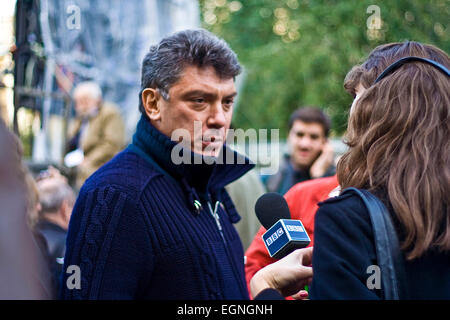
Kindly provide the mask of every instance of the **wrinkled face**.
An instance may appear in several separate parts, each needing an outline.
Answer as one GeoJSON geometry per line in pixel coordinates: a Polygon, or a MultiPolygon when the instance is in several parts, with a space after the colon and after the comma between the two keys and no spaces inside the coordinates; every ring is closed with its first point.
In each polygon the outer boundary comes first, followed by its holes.
{"type": "Polygon", "coordinates": [[[288,143],[291,150],[291,161],[296,169],[302,169],[309,168],[319,156],[327,140],[322,125],[318,123],[306,123],[299,120],[295,120],[288,136],[288,143]]]}
{"type": "MultiPolygon", "coordinates": [[[[147,114],[156,128],[161,132],[178,142],[181,135],[186,143],[186,135],[189,135],[190,148],[196,153],[208,156],[217,156],[225,142],[225,134],[231,123],[234,99],[236,95],[234,79],[221,79],[216,73],[213,67],[200,68],[192,66],[186,66],[182,75],[178,81],[170,87],[168,100],[163,99],[160,94],[156,94],[157,106],[154,111],[149,113],[146,106],[147,114]]],[[[147,96],[143,94],[144,104],[147,96]]]]}
{"type": "Polygon", "coordinates": [[[97,109],[100,103],[100,99],[91,97],[89,94],[85,93],[80,93],[74,97],[75,104],[75,108],[77,115],[81,116],[85,116],[90,114],[95,110],[97,109]]]}

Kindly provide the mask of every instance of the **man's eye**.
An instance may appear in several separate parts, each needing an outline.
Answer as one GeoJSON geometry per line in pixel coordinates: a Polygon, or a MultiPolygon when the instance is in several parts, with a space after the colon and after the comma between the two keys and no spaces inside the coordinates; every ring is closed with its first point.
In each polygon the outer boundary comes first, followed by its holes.
{"type": "Polygon", "coordinates": [[[225,100],[224,102],[224,106],[229,108],[230,107],[233,105],[234,101],[231,99],[229,100],[225,100]]]}
{"type": "Polygon", "coordinates": [[[205,102],[205,99],[201,98],[195,98],[191,100],[195,103],[201,104],[205,102]]]}

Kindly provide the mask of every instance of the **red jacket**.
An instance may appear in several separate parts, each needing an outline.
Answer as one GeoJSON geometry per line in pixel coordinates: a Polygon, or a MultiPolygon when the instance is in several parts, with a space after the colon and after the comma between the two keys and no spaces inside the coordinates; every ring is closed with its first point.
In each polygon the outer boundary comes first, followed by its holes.
{"type": "MultiPolygon", "coordinates": [[[[330,192],[338,186],[337,176],[328,177],[310,180],[296,184],[284,195],[289,207],[292,219],[297,219],[301,220],[311,240],[311,242],[308,247],[313,246],[314,232],[314,218],[318,207],[317,203],[326,200],[330,192]]],[[[265,266],[278,260],[270,257],[262,240],[262,236],[266,231],[265,227],[261,227],[246,252],[246,262],[245,269],[247,285],[250,292],[250,281],[256,272],[265,266]]]]}

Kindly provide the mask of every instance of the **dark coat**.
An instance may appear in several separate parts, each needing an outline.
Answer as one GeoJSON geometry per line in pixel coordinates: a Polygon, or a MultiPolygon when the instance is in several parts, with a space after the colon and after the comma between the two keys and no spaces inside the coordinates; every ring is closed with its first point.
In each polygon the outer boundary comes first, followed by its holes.
{"type": "MultiPolygon", "coordinates": [[[[367,285],[368,278],[375,273],[366,269],[372,265],[377,265],[373,230],[368,211],[359,197],[352,195],[342,195],[321,203],[315,219],[315,244],[313,256],[313,265],[314,275],[310,293],[310,299],[378,299],[383,298],[383,288],[377,289],[369,289],[367,285]]],[[[407,291],[409,299],[450,299],[450,252],[439,252],[431,248],[424,256],[410,261],[405,261],[406,283],[407,291]]],[[[399,227],[398,221],[396,222],[397,230],[399,227]]],[[[397,234],[402,234],[400,229],[397,234]]],[[[394,222],[395,218],[391,212],[394,222]]]]}

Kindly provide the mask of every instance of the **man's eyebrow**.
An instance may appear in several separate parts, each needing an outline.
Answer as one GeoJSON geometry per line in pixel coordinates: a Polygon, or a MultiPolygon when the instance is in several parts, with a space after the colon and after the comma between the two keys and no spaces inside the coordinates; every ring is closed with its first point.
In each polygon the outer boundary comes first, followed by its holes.
{"type": "Polygon", "coordinates": [[[237,94],[236,90],[235,92],[231,94],[226,96],[226,97],[223,98],[226,99],[234,98],[237,94]]]}
{"type": "MultiPolygon", "coordinates": [[[[218,96],[214,93],[212,93],[202,90],[191,90],[193,91],[188,91],[182,94],[182,97],[187,98],[195,96],[204,96],[210,98],[212,98],[218,96]]],[[[237,92],[233,92],[233,93],[228,95],[223,98],[226,99],[227,99],[235,97],[237,94],[237,92]]]]}
{"type": "Polygon", "coordinates": [[[182,94],[183,97],[199,96],[203,96],[212,97],[216,96],[216,94],[212,93],[202,90],[190,90],[192,91],[188,91],[182,94]]]}

